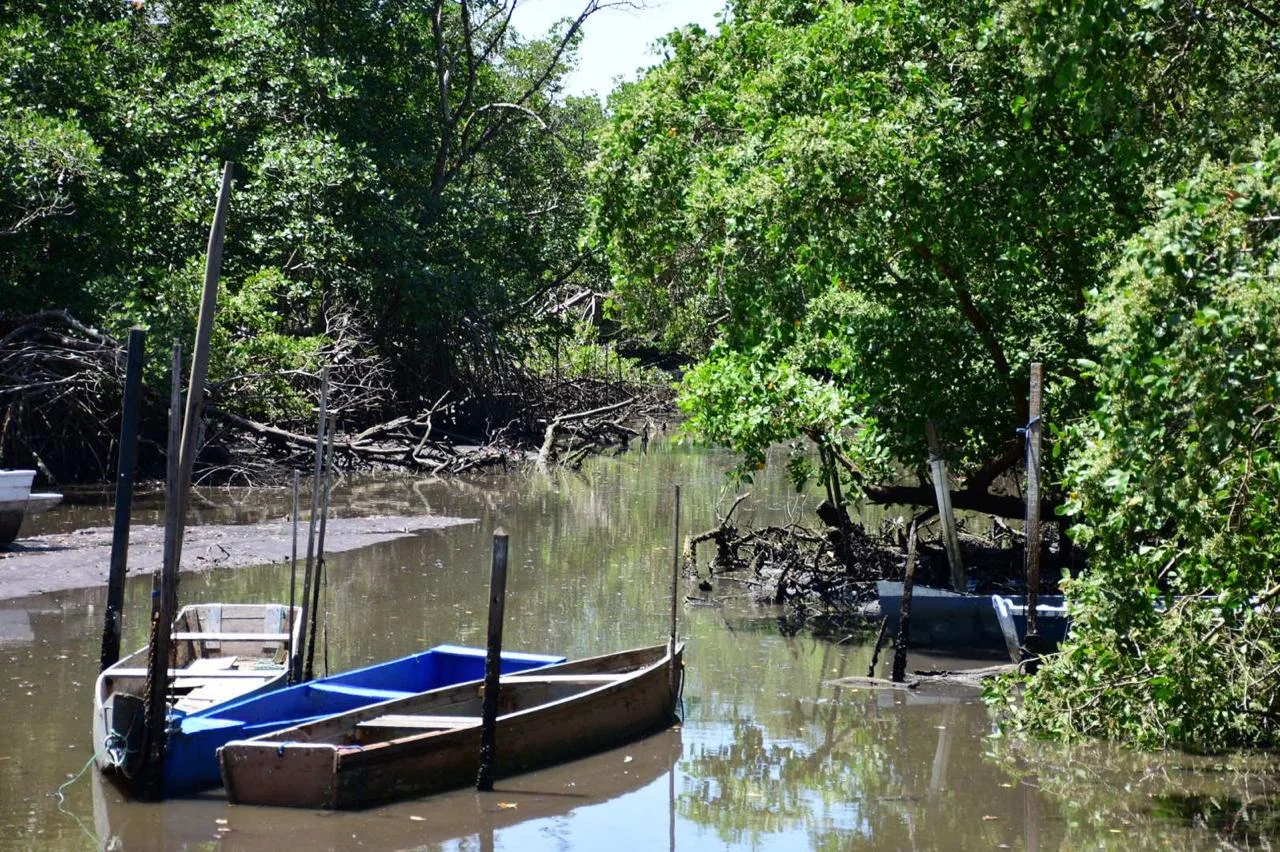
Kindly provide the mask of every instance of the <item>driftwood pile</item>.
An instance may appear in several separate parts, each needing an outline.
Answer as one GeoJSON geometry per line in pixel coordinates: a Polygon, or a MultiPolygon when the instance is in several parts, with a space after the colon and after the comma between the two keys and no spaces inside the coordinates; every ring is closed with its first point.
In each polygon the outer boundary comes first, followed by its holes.
{"type": "Polygon", "coordinates": [[[686,537],[682,562],[686,575],[699,577],[705,590],[718,578],[748,585],[758,603],[789,604],[804,611],[816,609],[852,612],[875,598],[874,581],[900,570],[901,558],[894,547],[874,539],[843,510],[838,510],[825,502],[818,507],[818,517],[829,526],[822,530],[812,530],[797,523],[740,530],[733,522],[734,511],[751,495],[742,493],[712,529],[686,537]],[[716,547],[703,580],[697,557],[698,545],[710,542],[716,547]]]}
{"type": "Polygon", "coordinates": [[[51,482],[67,481],[71,470],[84,470],[85,478],[111,480],[125,366],[125,347],[113,338],[85,325],[64,311],[45,311],[0,328],[0,466],[36,467],[51,482]]]}
{"type": "MultiPolygon", "coordinates": [[[[392,372],[345,322],[336,319],[325,335],[331,342],[320,355],[330,366],[329,408],[336,415],[335,463],[346,469],[398,469],[431,474],[454,474],[473,469],[524,463],[577,465],[589,454],[643,440],[671,413],[671,390],[605,378],[565,380],[531,374],[511,364],[487,387],[477,381],[418,404],[405,403],[392,389],[392,372]]],[[[22,318],[0,319],[0,466],[37,467],[51,483],[100,482],[112,480],[125,364],[125,344],[61,311],[48,311],[22,318]]],[[[305,371],[286,371],[269,376],[236,376],[209,383],[203,438],[197,462],[196,483],[244,485],[277,482],[293,467],[305,467],[316,442],[309,422],[267,422],[236,405],[254,381],[284,382],[292,394],[319,402],[319,377],[305,371]]],[[[147,386],[145,390],[138,464],[142,477],[164,475],[164,411],[169,389],[147,386]]],[[[149,340],[153,360],[163,344],[149,340]]]]}

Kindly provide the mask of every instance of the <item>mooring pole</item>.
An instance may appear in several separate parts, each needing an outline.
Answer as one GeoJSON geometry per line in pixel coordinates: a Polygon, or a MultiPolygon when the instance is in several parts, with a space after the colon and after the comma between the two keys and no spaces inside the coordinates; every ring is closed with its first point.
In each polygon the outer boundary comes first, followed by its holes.
{"type": "Polygon", "coordinates": [[[906,660],[910,637],[910,613],[913,590],[915,569],[917,558],[917,522],[913,520],[908,535],[908,552],[900,608],[900,618],[898,631],[895,643],[895,652],[892,673],[892,682],[902,683],[905,679],[906,660]]]}
{"type": "Polygon", "coordinates": [[[930,421],[925,424],[929,453],[929,460],[934,486],[938,510],[942,525],[947,556],[951,571],[953,589],[958,593],[963,594],[967,592],[965,574],[949,487],[949,480],[946,462],[941,454],[940,443],[935,425],[930,421]]]}
{"type": "Polygon", "coordinates": [[[1026,455],[1027,477],[1026,504],[1026,538],[1025,561],[1027,588],[1026,634],[1024,642],[1027,657],[1038,657],[1041,649],[1038,629],[1037,608],[1040,583],[1040,562],[1041,540],[1040,517],[1041,506],[1040,489],[1040,473],[1042,426],[1041,422],[1043,387],[1043,363],[1032,362],[1030,374],[1029,420],[1026,426],[1026,455]]]}
{"type": "Polygon", "coordinates": [[[286,658],[289,662],[288,680],[291,684],[294,680],[294,667],[293,663],[295,651],[293,641],[294,629],[297,625],[294,620],[295,595],[297,568],[298,534],[298,520],[300,500],[300,472],[295,468],[293,472],[292,511],[292,527],[288,616],[287,625],[288,638],[286,658]]]}
{"type": "Polygon", "coordinates": [[[176,497],[180,470],[181,416],[182,406],[181,383],[181,345],[174,340],[171,358],[171,394],[169,412],[166,470],[166,497],[163,560],[160,573],[153,580],[147,683],[144,689],[144,719],[141,756],[137,777],[137,793],[141,798],[160,799],[163,791],[162,767],[167,709],[168,670],[170,661],[172,609],[170,602],[176,599],[176,567],[172,560],[174,538],[178,534],[179,502],[176,497]]]}
{"type": "MultiPolygon", "coordinates": [[[[231,162],[225,162],[207,248],[204,280],[185,409],[181,422],[181,436],[176,469],[166,508],[166,529],[160,588],[163,617],[160,624],[153,624],[155,640],[152,646],[152,658],[160,658],[149,675],[154,679],[161,672],[159,696],[152,695],[148,705],[150,745],[142,775],[144,797],[159,799],[163,794],[162,764],[165,746],[164,731],[167,713],[166,694],[172,620],[176,612],[178,579],[188,495],[202,428],[201,417],[205,384],[208,370],[226,223],[235,165],[231,162]]],[[[178,382],[180,369],[175,369],[174,380],[178,382]]],[[[147,688],[152,689],[157,685],[153,680],[147,688]]]]}
{"type": "Polygon", "coordinates": [[[329,383],[329,369],[327,365],[322,368],[317,433],[313,471],[313,479],[307,550],[302,591],[302,641],[303,647],[294,662],[294,680],[310,680],[310,673],[304,671],[303,661],[306,654],[312,581],[323,462],[325,431],[327,423],[327,414],[329,383]]]}
{"type": "MultiPolygon", "coordinates": [[[[670,629],[668,655],[674,659],[677,643],[678,599],[681,555],[680,540],[681,487],[675,484],[674,490],[671,591],[670,596],[670,629]]],[[[668,668],[670,673],[669,686],[674,702],[676,692],[676,684],[677,674],[674,664],[668,668]]]]}
{"type": "Polygon", "coordinates": [[[117,465],[113,534],[107,593],[105,620],[100,657],[100,670],[104,670],[117,662],[119,658],[123,615],[124,590],[130,532],[130,518],[136,469],[137,441],[139,425],[142,371],[145,359],[145,330],[135,327],[130,330],[117,465]]]}
{"type": "Polygon", "coordinates": [[[314,661],[315,649],[318,639],[318,625],[322,584],[324,580],[325,566],[324,550],[329,504],[333,459],[334,433],[336,429],[336,418],[330,416],[327,427],[327,445],[325,455],[324,472],[321,487],[321,509],[316,544],[316,555],[310,617],[310,637],[307,647],[307,656],[305,665],[306,679],[310,680],[314,674],[314,661]]]}
{"type": "Polygon", "coordinates": [[[502,640],[508,556],[508,536],[500,527],[493,534],[493,557],[490,588],[485,679],[482,712],[481,746],[476,786],[478,791],[489,791],[493,790],[496,729],[499,701],[502,640]]]}

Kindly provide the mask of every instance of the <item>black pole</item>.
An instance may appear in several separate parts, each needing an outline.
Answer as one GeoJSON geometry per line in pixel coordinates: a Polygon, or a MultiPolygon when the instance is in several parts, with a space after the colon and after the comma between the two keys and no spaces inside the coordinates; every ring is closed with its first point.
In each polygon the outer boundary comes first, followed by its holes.
{"type": "Polygon", "coordinates": [[[296,625],[295,616],[295,594],[297,574],[298,526],[300,479],[300,473],[296,468],[293,472],[292,536],[290,570],[289,601],[287,627],[289,638],[287,648],[287,658],[289,667],[288,682],[292,683],[296,681],[294,660],[297,650],[294,646],[293,639],[296,625]]]}
{"type": "Polygon", "coordinates": [[[324,458],[323,475],[320,486],[321,490],[321,507],[318,532],[316,540],[316,553],[315,564],[312,580],[313,584],[310,614],[309,639],[306,645],[306,654],[304,680],[311,680],[314,675],[314,658],[318,635],[318,619],[322,584],[325,570],[324,550],[333,463],[334,431],[336,427],[336,418],[330,417],[328,421],[327,442],[324,458]]]}
{"type": "Polygon", "coordinates": [[[119,661],[125,581],[130,530],[130,517],[136,468],[137,440],[139,425],[142,369],[145,361],[145,331],[137,327],[130,329],[117,467],[113,535],[108,584],[105,620],[100,659],[100,669],[104,670],[119,661]]]}
{"type": "Polygon", "coordinates": [[[913,520],[909,532],[908,552],[901,599],[899,627],[895,644],[895,652],[891,677],[894,683],[904,683],[908,649],[910,641],[910,614],[917,557],[917,522],[913,520]]]}
{"type": "Polygon", "coordinates": [[[502,638],[508,554],[508,537],[501,528],[494,532],[493,545],[493,559],[490,590],[486,664],[482,716],[481,744],[478,775],[476,785],[478,791],[491,791],[493,787],[493,767],[495,748],[496,721],[499,707],[499,698],[502,638]]]}

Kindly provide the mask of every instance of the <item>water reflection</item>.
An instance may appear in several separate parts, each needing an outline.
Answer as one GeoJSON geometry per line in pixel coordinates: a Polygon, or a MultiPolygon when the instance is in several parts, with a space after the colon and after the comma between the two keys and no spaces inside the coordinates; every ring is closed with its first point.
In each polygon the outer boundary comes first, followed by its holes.
{"type": "MultiPolygon", "coordinates": [[[[229,807],[220,794],[157,806],[131,804],[87,776],[67,787],[63,814],[51,793],[89,759],[89,704],[101,630],[102,590],[80,590],[0,605],[0,848],[85,849],[101,840],[123,849],[277,848],[306,841],[307,848],[534,849],[945,849],[1184,848],[1260,844],[1275,832],[1276,760],[1259,757],[1246,767],[1119,753],[1094,746],[1061,755],[1040,745],[990,739],[992,722],[975,694],[965,690],[877,691],[833,687],[832,679],[868,672],[871,648],[857,636],[842,643],[779,634],[777,609],[754,605],[749,590],[733,589],[704,606],[688,602],[681,610],[688,665],[682,729],[582,761],[503,781],[494,797],[465,791],[356,813],[335,814],[229,807]]],[[[661,642],[667,635],[671,483],[683,485],[686,530],[709,528],[724,501],[723,456],[694,450],[656,447],[648,454],[592,461],[580,475],[530,475],[453,480],[345,479],[335,496],[335,513],[361,515],[431,511],[480,521],[332,557],[325,599],[328,667],[334,670],[405,654],[446,640],[482,645],[491,532],[499,524],[512,534],[506,637],[509,647],[583,655],[661,642]]],[[[278,601],[287,597],[288,569],[278,565],[183,576],[182,601],[278,601]]],[[[287,514],[290,497],[282,491],[206,492],[200,519],[222,522],[275,520],[287,514]]],[[[780,476],[760,475],[742,512],[744,522],[773,523],[805,510],[780,476]]],[[[125,647],[142,644],[150,584],[144,578],[126,587],[125,647]]],[[[77,505],[40,517],[49,530],[107,523],[106,509],[77,505]]],[[[962,661],[913,658],[911,668],[957,667],[962,661]]]]}

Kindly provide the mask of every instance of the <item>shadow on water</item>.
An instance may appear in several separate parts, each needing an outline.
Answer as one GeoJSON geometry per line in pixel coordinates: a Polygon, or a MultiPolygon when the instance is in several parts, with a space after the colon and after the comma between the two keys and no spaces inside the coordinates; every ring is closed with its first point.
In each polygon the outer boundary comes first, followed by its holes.
{"type": "MultiPolygon", "coordinates": [[[[51,794],[90,758],[89,706],[101,631],[102,589],[79,590],[0,604],[0,848],[227,849],[345,848],[457,850],[596,849],[928,849],[1203,848],[1265,845],[1276,831],[1276,758],[1256,755],[1243,768],[1175,755],[1137,755],[1100,746],[1061,751],[1039,743],[991,738],[994,724],[975,693],[964,688],[875,691],[835,687],[829,680],[867,672],[874,633],[826,641],[780,628],[781,610],[756,604],[747,588],[722,590],[681,607],[681,632],[688,644],[682,727],[604,754],[501,781],[493,796],[463,791],[348,814],[228,806],[221,793],[156,805],[133,804],[89,773],[67,786],[65,804],[51,794]]],[[[527,474],[447,481],[375,478],[345,479],[335,497],[335,513],[359,516],[429,512],[479,519],[474,525],[434,531],[332,557],[324,601],[328,667],[334,671],[445,642],[483,644],[491,532],[501,524],[512,534],[505,643],[512,649],[586,655],[651,644],[668,634],[671,484],[683,485],[685,531],[708,528],[734,498],[724,490],[725,456],[700,450],[660,447],[648,453],[594,460],[578,475],[527,474]]],[[[278,564],[184,576],[179,594],[184,602],[281,600],[287,597],[288,568],[278,564]]],[[[283,518],[290,499],[284,491],[206,492],[197,516],[204,522],[252,522],[283,518]]],[[[817,500],[795,496],[781,476],[762,471],[741,522],[778,523],[804,516],[817,500]]],[[[149,582],[141,577],[127,585],[125,647],[143,644],[149,582]]],[[[107,523],[107,509],[78,504],[41,519],[49,532],[107,523]]],[[[988,663],[912,655],[910,668],[951,668],[988,663]]]]}

